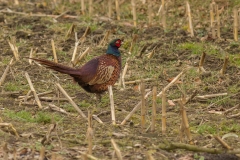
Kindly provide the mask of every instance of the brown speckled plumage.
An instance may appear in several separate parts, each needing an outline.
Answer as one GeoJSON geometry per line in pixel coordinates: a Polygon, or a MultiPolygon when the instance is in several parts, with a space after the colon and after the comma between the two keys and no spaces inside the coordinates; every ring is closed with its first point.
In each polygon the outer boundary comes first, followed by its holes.
{"type": "MultiPolygon", "coordinates": [[[[99,63],[96,73],[97,73],[91,81],[86,85],[86,88],[89,88],[89,92],[98,93],[100,93],[105,91],[108,89],[108,85],[114,85],[117,80],[118,80],[120,73],[121,67],[120,58],[117,57],[113,55],[107,54],[102,56],[101,55],[98,59],[99,63]]],[[[85,86],[78,84],[80,85],[84,88],[85,86]]]]}
{"type": "Polygon", "coordinates": [[[74,68],[65,66],[51,61],[41,59],[31,58],[34,60],[46,66],[49,68],[62,73],[67,74],[73,77],[74,79],[82,88],[88,92],[93,93],[101,93],[107,90],[108,89],[108,85],[114,85],[117,80],[119,77],[121,69],[121,57],[120,53],[118,49],[121,45],[121,40],[119,39],[114,39],[109,45],[106,54],[96,57],[86,63],[86,64],[79,68],[74,68]]]}

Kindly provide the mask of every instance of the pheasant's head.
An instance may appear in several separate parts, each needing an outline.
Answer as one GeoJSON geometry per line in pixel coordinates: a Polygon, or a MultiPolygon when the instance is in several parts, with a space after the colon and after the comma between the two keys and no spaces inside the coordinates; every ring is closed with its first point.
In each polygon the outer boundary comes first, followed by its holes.
{"type": "Polygon", "coordinates": [[[118,49],[121,45],[121,41],[122,42],[120,39],[115,39],[111,41],[108,46],[107,50],[107,54],[111,54],[116,56],[119,57],[120,55],[120,53],[118,49]]]}

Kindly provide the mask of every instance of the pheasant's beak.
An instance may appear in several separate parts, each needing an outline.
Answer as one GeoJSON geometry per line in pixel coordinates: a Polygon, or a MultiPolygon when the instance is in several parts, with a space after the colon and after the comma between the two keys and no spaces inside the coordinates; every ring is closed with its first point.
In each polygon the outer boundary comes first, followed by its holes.
{"type": "Polygon", "coordinates": [[[124,43],[124,41],[121,40],[120,45],[121,47],[124,43]]]}
{"type": "Polygon", "coordinates": [[[121,45],[124,44],[124,41],[121,41],[121,45]]]}

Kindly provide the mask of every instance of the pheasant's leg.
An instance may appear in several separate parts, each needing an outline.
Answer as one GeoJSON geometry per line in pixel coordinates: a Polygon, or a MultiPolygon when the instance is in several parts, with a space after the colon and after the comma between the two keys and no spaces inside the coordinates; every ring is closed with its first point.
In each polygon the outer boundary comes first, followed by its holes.
{"type": "Polygon", "coordinates": [[[99,110],[99,105],[101,101],[101,94],[95,94],[94,101],[95,99],[95,105],[92,106],[93,113],[94,113],[99,110]]]}
{"type": "Polygon", "coordinates": [[[96,94],[96,106],[97,108],[100,103],[101,101],[101,94],[96,94]]]}

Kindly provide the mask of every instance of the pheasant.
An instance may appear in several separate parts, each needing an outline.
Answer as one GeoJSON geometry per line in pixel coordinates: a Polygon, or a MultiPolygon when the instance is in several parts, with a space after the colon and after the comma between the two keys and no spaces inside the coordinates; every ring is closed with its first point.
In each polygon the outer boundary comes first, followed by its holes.
{"type": "Polygon", "coordinates": [[[117,81],[120,75],[121,67],[121,55],[119,50],[118,50],[121,45],[122,40],[118,39],[113,39],[109,44],[107,49],[106,54],[96,57],[86,63],[86,64],[79,68],[74,68],[62,65],[62,64],[57,63],[47,60],[42,59],[30,58],[39,63],[46,66],[46,67],[64,74],[67,74],[73,77],[74,81],[78,83],[85,91],[92,93],[96,93],[98,96],[105,91],[107,91],[109,85],[114,85],[116,81],[117,81]]]}

